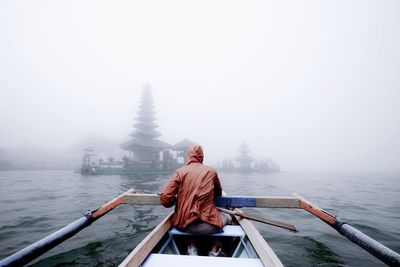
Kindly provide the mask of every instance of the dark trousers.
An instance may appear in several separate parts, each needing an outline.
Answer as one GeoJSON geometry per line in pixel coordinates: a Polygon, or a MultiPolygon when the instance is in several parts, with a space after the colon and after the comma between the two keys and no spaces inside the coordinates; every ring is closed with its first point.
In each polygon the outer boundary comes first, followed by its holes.
{"type": "MultiPolygon", "coordinates": [[[[185,231],[194,234],[201,234],[206,235],[216,233],[220,231],[220,228],[216,226],[200,220],[196,220],[188,225],[184,230],[185,231]]],[[[224,225],[231,224],[232,220],[231,216],[225,213],[221,212],[220,213],[221,219],[224,225]]]]}

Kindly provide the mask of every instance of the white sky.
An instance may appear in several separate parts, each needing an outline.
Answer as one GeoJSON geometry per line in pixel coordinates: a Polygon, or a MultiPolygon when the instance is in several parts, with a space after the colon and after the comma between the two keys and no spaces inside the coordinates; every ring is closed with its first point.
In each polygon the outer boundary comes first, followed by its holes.
{"type": "Polygon", "coordinates": [[[0,147],[16,146],[29,143],[51,149],[67,148],[86,134],[97,133],[116,139],[124,139],[131,132],[143,84],[147,81],[152,85],[159,127],[163,135],[160,139],[173,144],[186,137],[204,145],[207,164],[230,156],[235,157],[241,143],[246,140],[254,157],[271,157],[285,169],[373,170],[400,171],[400,1],[373,1],[151,1],[49,1],[0,1],[0,147]]]}

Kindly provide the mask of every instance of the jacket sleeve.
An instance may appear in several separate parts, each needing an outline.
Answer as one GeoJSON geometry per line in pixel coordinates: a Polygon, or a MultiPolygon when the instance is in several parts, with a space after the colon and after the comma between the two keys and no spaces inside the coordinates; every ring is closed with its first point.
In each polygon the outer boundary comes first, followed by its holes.
{"type": "Polygon", "coordinates": [[[160,194],[160,201],[163,206],[167,208],[173,206],[176,199],[176,196],[178,192],[180,184],[180,178],[178,172],[175,172],[173,175],[164,186],[161,193],[160,194]]]}
{"type": "Polygon", "coordinates": [[[217,173],[215,173],[214,182],[214,196],[217,197],[221,196],[222,194],[222,187],[217,173]]]}

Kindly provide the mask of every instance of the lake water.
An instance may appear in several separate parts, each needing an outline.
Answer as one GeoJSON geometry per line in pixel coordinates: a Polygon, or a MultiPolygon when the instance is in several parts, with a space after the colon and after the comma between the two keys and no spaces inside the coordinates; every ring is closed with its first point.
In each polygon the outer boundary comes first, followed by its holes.
{"type": "MultiPolygon", "coordinates": [[[[61,228],[70,222],[80,217],[89,209],[95,209],[120,194],[131,188],[135,188],[138,192],[149,193],[158,192],[169,176],[82,176],[71,171],[1,171],[0,178],[0,258],[3,258],[61,228]]],[[[373,238],[399,253],[400,249],[400,174],[325,173],[309,172],[283,172],[271,174],[255,174],[219,173],[224,191],[231,195],[253,195],[286,196],[296,192],[327,211],[346,221],[373,238]]],[[[33,262],[35,266],[117,266],[133,249],[170,211],[159,206],[142,206],[124,205],[114,210],[90,226],[33,262]]],[[[386,266],[368,253],[342,236],[319,219],[302,210],[282,209],[256,209],[246,208],[245,212],[262,217],[294,224],[300,232],[294,233],[259,223],[254,223],[281,260],[285,266],[386,266]]]]}

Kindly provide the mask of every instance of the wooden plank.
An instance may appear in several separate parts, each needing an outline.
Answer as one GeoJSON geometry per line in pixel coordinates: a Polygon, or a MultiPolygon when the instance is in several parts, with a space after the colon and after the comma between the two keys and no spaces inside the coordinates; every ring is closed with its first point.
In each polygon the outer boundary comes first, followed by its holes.
{"type": "Polygon", "coordinates": [[[249,197],[231,196],[224,196],[216,198],[215,202],[217,206],[224,207],[256,207],[256,198],[254,197],[249,197]]]}
{"type": "Polygon", "coordinates": [[[224,196],[216,199],[216,205],[223,207],[256,207],[277,208],[299,208],[299,199],[295,197],[277,197],[255,196],[224,196]]]}
{"type": "Polygon", "coordinates": [[[260,259],[240,258],[218,257],[196,256],[191,256],[187,255],[183,256],[182,255],[160,254],[151,254],[148,258],[143,265],[143,267],[161,267],[165,266],[182,267],[220,267],[226,266],[233,267],[265,267],[260,259]]]}
{"type": "MultiPolygon", "coordinates": [[[[264,265],[264,266],[279,267],[283,267],[283,264],[256,228],[249,220],[242,218],[238,216],[235,216],[241,226],[247,235],[253,246],[260,258],[264,265]]],[[[234,210],[240,212],[240,210],[236,209],[234,210]]]]}
{"type": "Polygon", "coordinates": [[[280,208],[299,208],[300,204],[300,200],[295,197],[256,197],[256,207],[280,208]]]}
{"type": "MultiPolygon", "coordinates": [[[[299,208],[300,202],[299,198],[293,197],[276,197],[256,196],[252,197],[244,196],[224,196],[216,198],[216,205],[223,207],[244,207],[277,208],[299,208]]],[[[139,204],[156,205],[160,204],[159,196],[156,194],[125,194],[124,199],[126,204],[139,204]]]]}
{"type": "Polygon", "coordinates": [[[143,241],[139,243],[136,247],[128,256],[119,266],[130,266],[135,267],[140,266],[143,262],[160,240],[172,226],[171,221],[172,216],[173,212],[172,212],[148,235],[146,237],[143,241]]]}

